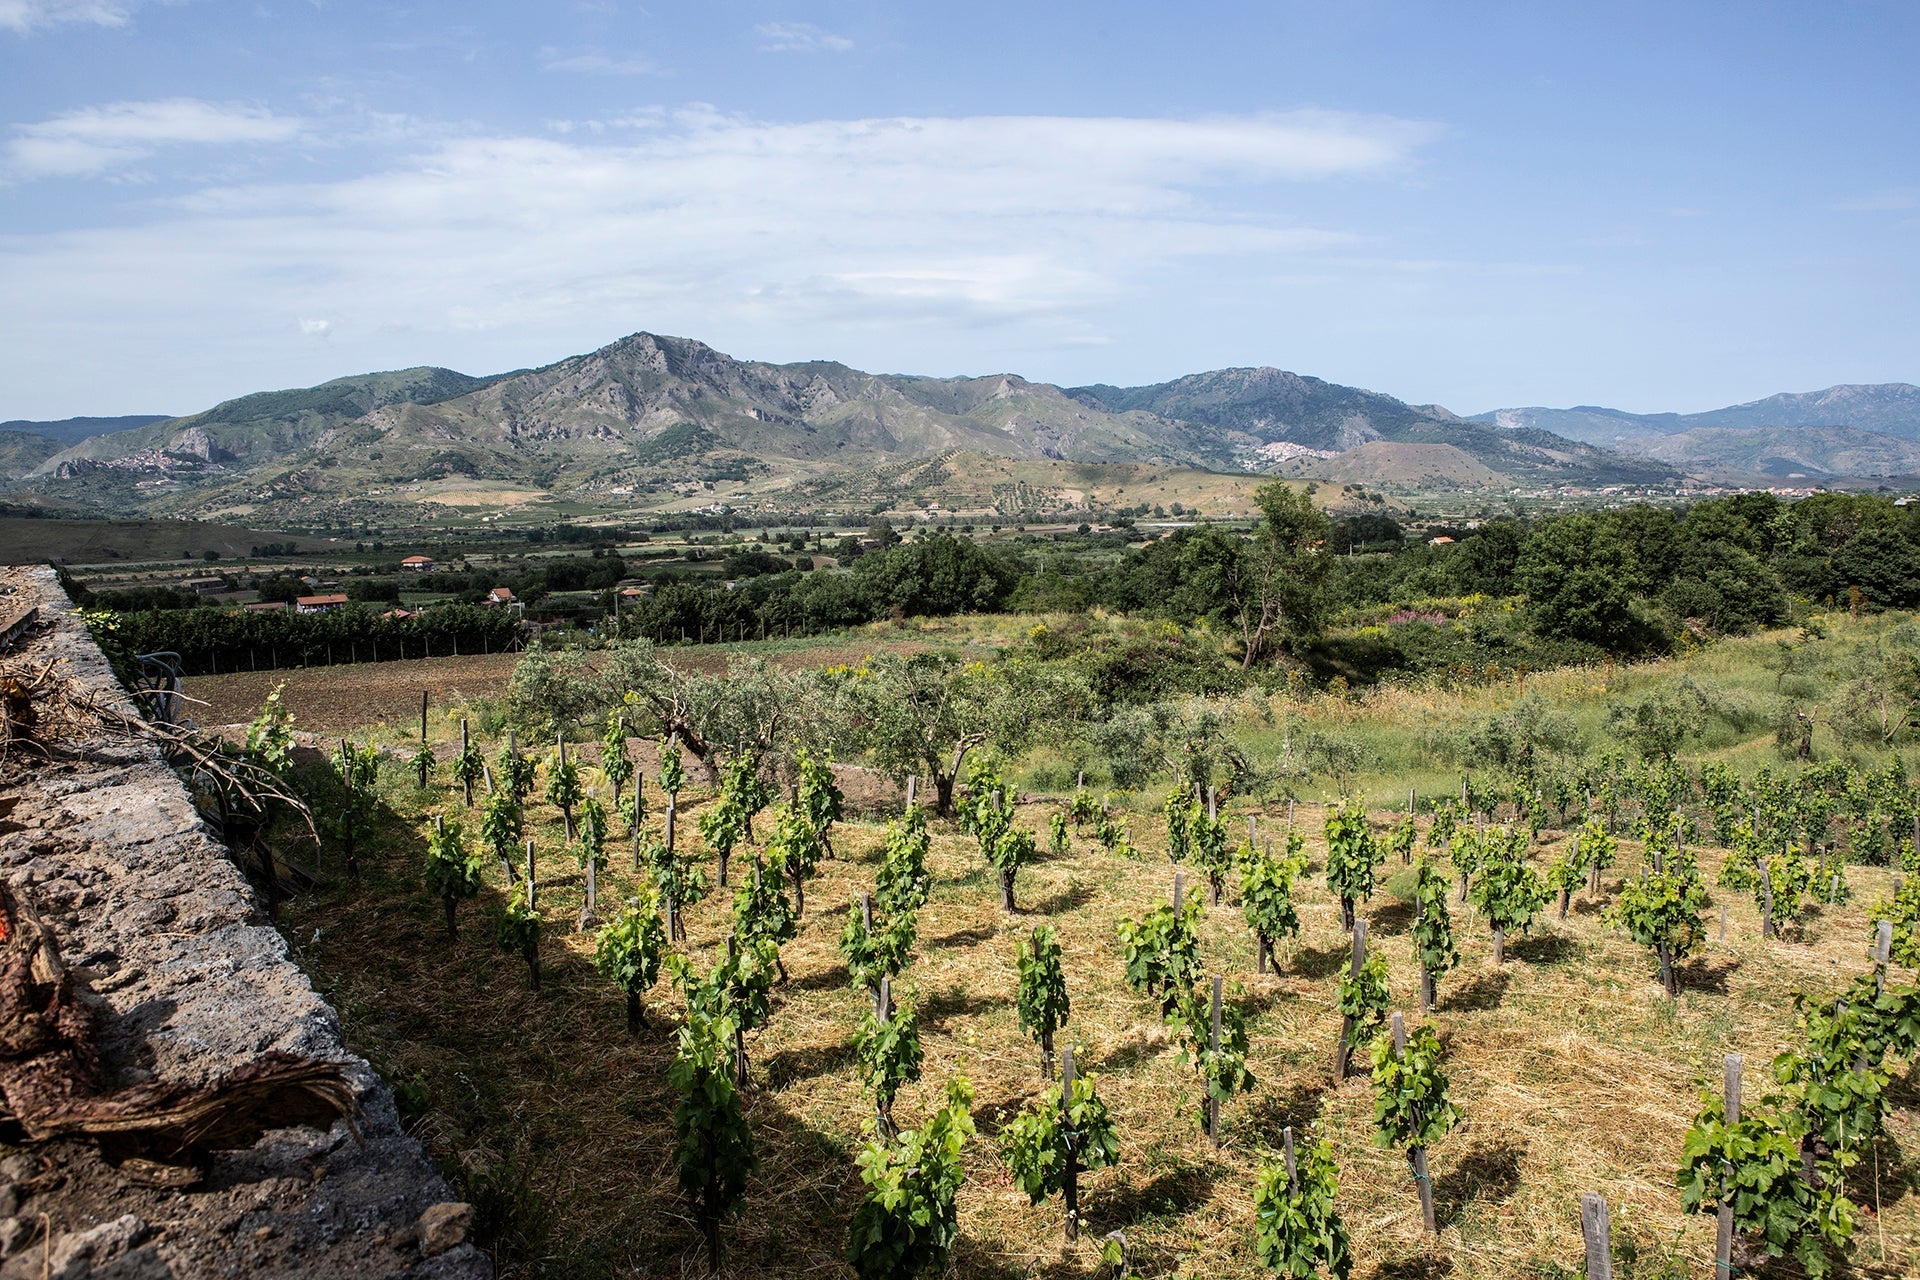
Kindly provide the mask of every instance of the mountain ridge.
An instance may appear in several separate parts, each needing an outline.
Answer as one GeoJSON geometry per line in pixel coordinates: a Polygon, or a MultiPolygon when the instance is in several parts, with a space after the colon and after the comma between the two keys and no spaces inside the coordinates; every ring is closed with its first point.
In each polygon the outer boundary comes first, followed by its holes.
{"type": "Polygon", "coordinates": [[[737,359],[698,340],[642,331],[546,366],[478,377],[430,366],[345,377],[310,387],[242,396],[198,413],[86,440],[41,461],[30,480],[187,510],[214,510],[291,498],[347,502],[383,486],[458,476],[577,494],[655,492],[717,479],[776,481],[955,452],[1087,464],[1137,463],[1239,474],[1311,475],[1320,460],[1371,443],[1446,447],[1393,455],[1414,472],[1450,483],[1661,483],[1675,474],[1664,462],[1627,457],[1535,429],[1509,430],[1461,418],[1447,410],[1268,367],[1207,371],[1160,384],[1064,388],[1009,372],[954,378],[865,372],[828,359],[781,364],[737,359]]]}

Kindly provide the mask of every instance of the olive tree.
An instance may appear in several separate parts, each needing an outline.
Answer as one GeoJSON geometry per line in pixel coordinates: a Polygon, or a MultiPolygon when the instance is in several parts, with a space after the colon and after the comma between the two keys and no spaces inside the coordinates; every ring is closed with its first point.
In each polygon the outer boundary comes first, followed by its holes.
{"type": "Polygon", "coordinates": [[[843,677],[843,694],[854,715],[859,739],[877,767],[895,777],[926,776],[933,782],[938,812],[952,817],[955,784],[969,752],[990,741],[1005,757],[1015,757],[1039,735],[1078,715],[1083,687],[1069,677],[1017,661],[991,663],[968,661],[951,652],[929,651],[908,655],[879,653],[843,677]]]}

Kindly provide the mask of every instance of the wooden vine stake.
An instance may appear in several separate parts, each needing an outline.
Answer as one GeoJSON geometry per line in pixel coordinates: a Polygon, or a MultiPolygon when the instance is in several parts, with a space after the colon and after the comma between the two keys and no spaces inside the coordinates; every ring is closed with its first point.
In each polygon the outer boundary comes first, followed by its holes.
{"type": "MultiPolygon", "coordinates": [[[[1334,1080],[1337,1085],[1348,1077],[1350,1068],[1350,1056],[1349,1040],[1353,1031],[1354,1015],[1343,1015],[1342,1026],[1334,1057],[1334,1080]]],[[[1365,917],[1356,915],[1353,926],[1350,977],[1356,981],[1366,960],[1367,938],[1367,923],[1365,917]]]]}
{"type": "MultiPolygon", "coordinates": [[[[746,1085],[746,1058],[744,1046],[744,1032],[738,1020],[734,1019],[734,1052],[735,1084],[737,1089],[744,1089],[746,1085]]],[[[730,967],[736,962],[738,953],[737,935],[731,932],[726,936],[727,960],[730,967]]],[[[882,991],[884,996],[886,990],[885,979],[883,979],[882,991]]]]}
{"type": "MultiPolygon", "coordinates": [[[[461,753],[464,760],[470,750],[469,721],[463,717],[461,721],[461,753]]],[[[467,806],[472,807],[473,800],[472,780],[469,776],[463,779],[464,799],[467,806]]]]}
{"type": "Polygon", "coordinates": [[[1585,1251],[1585,1280],[1613,1280],[1611,1261],[1609,1216],[1605,1200],[1598,1193],[1586,1192],[1581,1195],[1581,1220],[1585,1251]]]}
{"type": "Polygon", "coordinates": [[[536,893],[537,889],[535,859],[535,841],[530,837],[526,842],[525,867],[525,877],[527,893],[527,907],[531,911],[536,909],[536,893]]]}
{"type": "Polygon", "coordinates": [[[1072,1045],[1062,1046],[1060,1068],[1062,1085],[1061,1092],[1061,1127],[1068,1134],[1067,1151],[1063,1173],[1062,1188],[1065,1213],[1065,1235],[1068,1240],[1077,1240],[1079,1221],[1077,1176],[1079,1169],[1077,1157],[1077,1136],[1072,1129],[1070,1108],[1075,1076],[1072,1045]]]}
{"type": "MultiPolygon", "coordinates": [[[[875,1021],[885,1024],[891,1022],[893,1010],[891,1000],[890,977],[883,975],[876,996],[875,1021]]],[[[890,1108],[883,1096],[876,1092],[876,1126],[879,1133],[885,1136],[893,1136],[896,1132],[890,1117],[890,1108]]]]}
{"type": "MultiPolygon", "coordinates": [[[[1431,1180],[1429,1175],[1426,1148],[1422,1146],[1411,1146],[1408,1154],[1420,1201],[1425,1229],[1430,1236],[1438,1234],[1431,1180]]],[[[1397,1058],[1405,1059],[1407,1036],[1403,1015],[1395,1010],[1389,1017],[1394,1051],[1397,1058]]]]}
{"type": "Polygon", "coordinates": [[[641,842],[644,807],[643,793],[644,787],[644,775],[636,768],[633,778],[632,807],[630,824],[633,850],[634,872],[641,870],[641,842]]]}
{"type": "Polygon", "coordinates": [[[1762,890],[1762,935],[1765,939],[1773,937],[1774,896],[1770,876],[1764,858],[1759,867],[1762,890]]]}
{"type": "MultiPolygon", "coordinates": [[[[1420,948],[1416,947],[1419,975],[1420,1012],[1424,1015],[1430,1012],[1435,1001],[1437,984],[1434,976],[1427,967],[1424,956],[1418,954],[1420,948]]],[[[1424,918],[1424,900],[1416,894],[1415,923],[1419,923],[1424,918]]]]}
{"type": "Polygon", "coordinates": [[[910,811],[915,804],[917,776],[910,776],[907,780],[905,808],[910,811]]]}
{"type": "MultiPolygon", "coordinates": [[[[1718,1206],[1716,1245],[1716,1277],[1731,1277],[1731,1255],[1734,1233],[1734,1206],[1729,1198],[1718,1206]]],[[[1724,1081],[1727,1125],[1731,1127],[1738,1124],[1740,1115],[1742,1056],[1737,1054],[1726,1055],[1724,1081]]],[[[1730,1196],[1733,1175],[1731,1164],[1722,1164],[1722,1181],[1730,1196]]]]}
{"type": "MultiPolygon", "coordinates": [[[[1222,1029],[1222,1001],[1223,979],[1220,975],[1212,979],[1211,1003],[1210,1048],[1215,1055],[1219,1052],[1222,1029]]],[[[1220,1101],[1210,1095],[1207,1101],[1207,1118],[1209,1135],[1217,1151],[1220,1146],[1220,1101]]]]}
{"type": "Polygon", "coordinates": [[[422,790],[426,789],[430,759],[428,741],[428,720],[429,692],[423,688],[421,696],[420,728],[421,752],[419,759],[419,785],[422,790]]]}
{"type": "Polygon", "coordinates": [[[1875,965],[1876,997],[1885,995],[1886,968],[1890,960],[1892,937],[1892,922],[1885,920],[1877,921],[1873,958],[1875,965]]]}
{"type": "Polygon", "coordinates": [[[1290,1196],[1297,1197],[1299,1192],[1298,1173],[1292,1125],[1283,1128],[1283,1152],[1290,1196]]]}

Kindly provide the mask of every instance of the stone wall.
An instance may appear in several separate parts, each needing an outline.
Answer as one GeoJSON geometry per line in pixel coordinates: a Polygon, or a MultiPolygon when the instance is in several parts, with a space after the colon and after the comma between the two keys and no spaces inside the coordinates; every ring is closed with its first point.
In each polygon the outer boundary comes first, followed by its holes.
{"type": "MultiPolygon", "coordinates": [[[[67,1141],[12,1146],[0,1124],[0,1280],[36,1277],[401,1277],[464,1280],[492,1275],[489,1260],[464,1238],[470,1214],[402,1126],[386,1083],[344,1046],[337,1017],[313,991],[225,849],[201,821],[186,789],[150,743],[93,729],[57,741],[53,760],[17,747],[0,762],[0,873],[53,931],[82,997],[95,1007],[105,1054],[116,1087],[154,1080],[202,1085],[271,1049],[343,1065],[364,1113],[357,1143],[347,1124],[270,1131],[248,1150],[217,1153],[190,1186],[135,1166],[110,1164],[91,1143],[67,1141]]],[[[15,570],[0,580],[15,601],[37,599],[41,614],[6,656],[54,668],[110,704],[132,708],[49,570],[15,570]]]]}

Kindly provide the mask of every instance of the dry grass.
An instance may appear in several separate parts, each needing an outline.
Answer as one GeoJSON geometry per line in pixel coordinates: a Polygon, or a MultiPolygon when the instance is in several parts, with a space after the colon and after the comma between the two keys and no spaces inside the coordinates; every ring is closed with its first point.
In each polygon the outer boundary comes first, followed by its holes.
{"type": "MultiPolygon", "coordinates": [[[[1464,967],[1443,979],[1437,1020],[1464,1123],[1431,1153],[1443,1232],[1426,1242],[1404,1157],[1372,1146],[1371,1092],[1364,1080],[1329,1086],[1336,976],[1348,950],[1335,902],[1318,879],[1302,888],[1304,930],[1278,977],[1253,977],[1253,947],[1234,907],[1209,912],[1201,940],[1210,965],[1247,986],[1258,1089],[1226,1107],[1225,1148],[1216,1153],[1194,1122],[1199,1090],[1148,1004],[1123,986],[1114,923],[1168,892],[1165,859],[1119,860],[1076,838],[1072,854],[1021,874],[1018,916],[1006,917],[972,839],[938,826],[930,862],[937,878],[904,985],[916,994],[926,1053],[924,1080],[902,1092],[895,1115],[917,1122],[956,1070],[975,1081],[980,1138],[970,1147],[954,1273],[964,1277],[1093,1276],[1100,1235],[1124,1227],[1143,1275],[1253,1277],[1251,1184],[1288,1125],[1318,1124],[1334,1143],[1358,1276],[1536,1277],[1578,1270],[1578,1193],[1597,1189],[1615,1209],[1615,1240],[1639,1252],[1635,1276],[1710,1274],[1712,1219],[1682,1214],[1673,1175],[1701,1078],[1732,1050],[1758,1067],[1794,1037],[1792,991],[1830,992],[1863,968],[1869,904],[1885,890],[1885,872],[1855,869],[1855,904],[1810,913],[1802,939],[1762,945],[1752,904],[1730,901],[1728,935],[1692,963],[1677,1006],[1663,1001],[1650,954],[1606,929],[1591,902],[1509,947],[1509,963],[1493,970],[1486,931],[1457,916],[1464,967]],[[1041,1089],[1036,1050],[1016,1029],[1013,951],[1028,929],[1045,919],[1059,926],[1074,1006],[1068,1033],[1121,1126],[1123,1165],[1083,1178],[1087,1230],[1076,1246],[1062,1241],[1058,1201],[1032,1206],[1009,1184],[993,1135],[1041,1089]]],[[[417,796],[396,778],[364,881],[287,905],[281,921],[298,957],[343,1016],[348,1039],[395,1083],[419,1133],[480,1212],[503,1277],[704,1274],[696,1230],[675,1193],[667,1071],[679,1001],[663,984],[649,996],[650,1029],[628,1038],[620,996],[589,967],[589,938],[569,931],[583,890],[550,812],[539,809],[547,984],[536,997],[519,958],[496,953],[487,934],[499,884],[461,911],[461,939],[448,945],[418,879],[421,816],[458,801],[417,796]]],[[[847,903],[873,884],[881,827],[844,824],[835,838],[842,854],[809,883],[802,933],[783,952],[792,981],[778,992],[772,1023],[752,1038],[749,1113],[763,1162],[742,1215],[727,1227],[728,1275],[841,1275],[846,1227],[860,1190],[853,1160],[870,1107],[853,1070],[851,1034],[864,998],[849,990],[835,943],[847,903]]],[[[1913,1276],[1920,1265],[1920,1137],[1911,1082],[1879,1153],[1883,1220],[1864,1214],[1856,1260],[1868,1274],[1913,1276]]],[[[1407,908],[1383,891],[1367,907],[1377,949],[1389,958],[1396,997],[1415,999],[1407,908]]],[[[727,930],[728,901],[715,895],[690,913],[692,952],[707,967],[727,930]]],[[[1322,810],[1302,806],[1297,817],[1317,858],[1322,810]]],[[[611,900],[632,877],[624,843],[617,844],[611,900]]],[[[1158,819],[1142,813],[1133,824],[1145,844],[1158,819]]],[[[1043,828],[1047,809],[1028,805],[1024,820],[1043,828]]]]}

